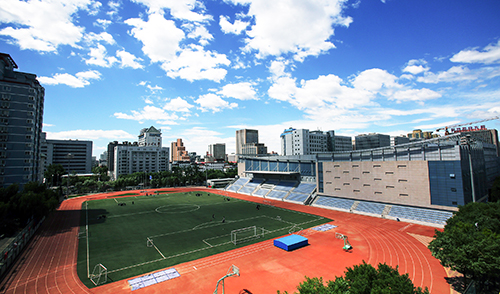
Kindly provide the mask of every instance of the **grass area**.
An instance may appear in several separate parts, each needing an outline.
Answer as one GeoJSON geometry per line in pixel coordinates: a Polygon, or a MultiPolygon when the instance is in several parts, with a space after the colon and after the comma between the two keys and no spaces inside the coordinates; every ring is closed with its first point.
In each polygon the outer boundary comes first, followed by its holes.
{"type": "Polygon", "coordinates": [[[162,194],[155,196],[141,196],[113,199],[95,200],[83,203],[78,256],[78,276],[89,288],[94,286],[88,278],[88,272],[92,273],[94,266],[101,263],[108,269],[108,282],[129,278],[137,275],[234,249],[265,240],[285,235],[292,229],[312,227],[331,221],[322,217],[260,204],[259,209],[255,203],[204,192],[191,192],[187,193],[162,194]],[[263,236],[235,244],[231,240],[231,231],[252,226],[256,226],[258,233],[264,232],[263,236]],[[152,239],[154,246],[147,247],[147,238],[152,239]],[[86,230],[88,224],[88,239],[86,230]]]}

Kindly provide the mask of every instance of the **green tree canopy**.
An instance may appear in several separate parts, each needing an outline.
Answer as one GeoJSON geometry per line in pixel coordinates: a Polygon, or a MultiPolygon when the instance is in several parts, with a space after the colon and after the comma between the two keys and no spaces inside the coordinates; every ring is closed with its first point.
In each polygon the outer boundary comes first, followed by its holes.
{"type": "Polygon", "coordinates": [[[481,286],[487,284],[496,284],[499,276],[500,278],[500,202],[494,202],[492,203],[470,203],[464,206],[460,206],[458,211],[448,221],[442,232],[436,231],[434,240],[430,242],[429,247],[433,256],[440,260],[441,264],[463,274],[466,279],[473,279],[481,286]]]}
{"type": "Polygon", "coordinates": [[[345,272],[345,277],[336,277],[334,281],[328,281],[326,286],[321,278],[308,278],[297,287],[299,294],[366,294],[429,294],[428,289],[423,290],[419,287],[415,287],[412,282],[407,273],[402,275],[398,271],[398,267],[393,268],[386,264],[379,263],[378,268],[375,268],[371,265],[364,262],[362,264],[353,266],[352,268],[348,267],[345,272]]]}
{"type": "Polygon", "coordinates": [[[47,184],[53,186],[57,186],[60,184],[61,180],[61,176],[65,174],[66,172],[61,164],[52,164],[47,167],[47,168],[44,174],[44,176],[47,180],[47,184]]]}

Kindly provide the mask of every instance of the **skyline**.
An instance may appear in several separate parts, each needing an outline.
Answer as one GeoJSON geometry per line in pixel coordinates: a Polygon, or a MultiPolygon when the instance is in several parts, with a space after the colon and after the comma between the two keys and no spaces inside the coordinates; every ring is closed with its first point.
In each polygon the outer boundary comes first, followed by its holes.
{"type": "MultiPolygon", "coordinates": [[[[5,0],[0,8],[0,52],[10,54],[22,72],[35,73],[45,89],[44,128],[48,139],[93,140],[93,156],[99,156],[111,141],[136,141],[141,129],[152,126],[162,130],[163,147],[167,147],[178,138],[182,138],[187,151],[204,155],[210,144],[225,143],[228,155],[235,151],[235,131],[246,128],[259,130],[259,142],[266,144],[268,151],[280,152],[280,135],[286,128],[334,130],[337,135],[352,136],[374,132],[392,135],[405,135],[415,129],[430,131],[449,125],[470,122],[500,115],[500,3],[496,1],[440,1],[394,0],[372,1],[286,0],[164,1],[159,0],[103,1],[89,0],[25,1],[5,0]]],[[[498,130],[499,119],[480,123],[498,130]]]]}

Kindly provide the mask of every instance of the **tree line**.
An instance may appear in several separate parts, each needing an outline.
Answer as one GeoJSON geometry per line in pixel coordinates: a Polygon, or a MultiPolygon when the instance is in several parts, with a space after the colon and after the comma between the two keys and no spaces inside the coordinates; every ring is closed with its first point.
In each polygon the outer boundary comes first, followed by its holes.
{"type": "Polygon", "coordinates": [[[77,177],[70,174],[69,177],[61,177],[67,174],[61,164],[54,164],[47,167],[45,174],[46,184],[50,186],[60,186],[64,189],[70,188],[69,193],[74,193],[78,194],[83,193],[114,191],[124,190],[128,187],[158,188],[163,187],[174,187],[196,185],[204,185],[207,179],[234,178],[237,174],[237,170],[235,165],[226,171],[210,169],[203,171],[196,165],[181,167],[174,166],[171,171],[153,172],[137,172],[132,174],[120,175],[117,180],[111,181],[108,172],[107,166],[98,167],[94,167],[92,171],[94,175],[89,177],[77,177]]]}

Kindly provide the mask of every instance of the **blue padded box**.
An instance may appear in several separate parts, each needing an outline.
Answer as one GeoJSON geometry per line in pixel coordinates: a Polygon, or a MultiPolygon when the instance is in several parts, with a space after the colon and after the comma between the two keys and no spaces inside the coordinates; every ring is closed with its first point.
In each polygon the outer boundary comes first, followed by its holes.
{"type": "Polygon", "coordinates": [[[274,246],[275,246],[284,250],[289,251],[308,245],[308,239],[302,236],[298,235],[291,235],[279,239],[275,239],[274,242],[274,246]]]}

